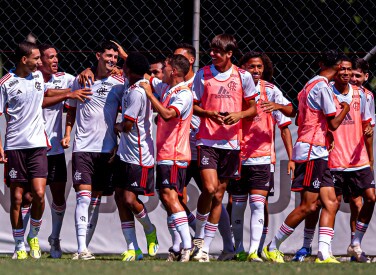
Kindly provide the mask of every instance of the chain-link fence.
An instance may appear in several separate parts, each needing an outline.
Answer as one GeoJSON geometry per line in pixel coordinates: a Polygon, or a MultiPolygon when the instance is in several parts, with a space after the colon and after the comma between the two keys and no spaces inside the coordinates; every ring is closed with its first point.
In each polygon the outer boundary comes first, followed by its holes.
{"type": "MultiPolygon", "coordinates": [[[[201,0],[200,41],[200,66],[210,63],[208,51],[209,41],[217,34],[227,32],[236,36],[242,53],[252,50],[267,52],[274,63],[274,81],[292,101],[304,84],[318,69],[313,65],[318,52],[328,49],[337,49],[349,53],[350,57],[357,56],[362,57],[376,45],[376,2],[371,0],[362,1],[356,0],[341,0],[337,1],[321,0],[265,0],[261,1],[233,0],[201,0]]],[[[111,1],[104,3],[98,0],[86,1],[60,1],[46,0],[26,1],[1,1],[0,49],[3,73],[7,72],[14,65],[11,60],[12,51],[17,42],[21,41],[31,32],[37,37],[39,43],[49,43],[55,45],[60,51],[60,69],[74,74],[93,64],[95,60],[93,52],[100,41],[107,39],[114,39],[121,43],[127,51],[141,51],[149,55],[150,59],[170,53],[176,44],[182,41],[192,42],[193,0],[150,1],[144,0],[111,1]]],[[[371,78],[367,87],[375,88],[376,84],[374,59],[371,63],[371,78]]]]}

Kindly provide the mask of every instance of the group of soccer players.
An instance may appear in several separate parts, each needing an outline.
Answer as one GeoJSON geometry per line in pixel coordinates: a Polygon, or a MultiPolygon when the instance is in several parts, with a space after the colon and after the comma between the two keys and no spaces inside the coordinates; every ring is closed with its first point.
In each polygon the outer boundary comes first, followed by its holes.
{"type": "Polygon", "coordinates": [[[272,83],[273,65],[266,54],[250,51],[240,59],[239,67],[232,63],[233,55],[239,50],[233,35],[223,34],[214,37],[210,46],[211,64],[194,73],[195,49],[189,44],[179,44],[163,64],[161,79],[149,74],[148,59],[140,53],[128,53],[115,41],[104,41],[96,51],[97,66],[85,70],[77,77],[58,71],[57,50],[52,46],[21,42],[15,50],[15,67],[0,80],[0,112],[5,114],[7,122],[4,149],[0,145],[0,162],[5,164],[6,185],[12,190],[10,215],[15,245],[14,259],[27,259],[24,235],[30,218],[30,229],[27,240],[32,258],[41,258],[38,234],[42,221],[46,183],[50,185],[53,201],[51,208],[52,230],[49,240],[51,258],[61,258],[60,235],[65,209],[65,191],[67,176],[64,149],[69,147],[73,127],[76,122],[72,158],[72,176],[76,197],[75,223],[78,248],[73,260],[90,260],[96,257],[87,249],[97,224],[101,197],[114,194],[127,249],[122,255],[122,261],[136,261],[144,258],[136,237],[135,217],[142,226],[147,240],[148,255],[155,256],[158,250],[157,230],[138,195],[153,196],[156,189],[167,214],[167,224],[172,240],[167,261],[191,261],[209,262],[209,249],[218,227],[223,239],[224,249],[218,260],[284,261],[279,246],[305,219],[304,243],[293,259],[300,262],[310,254],[314,230],[319,217],[319,248],[316,263],[338,263],[331,252],[335,216],[342,196],[351,203],[353,236],[348,252],[356,262],[369,262],[360,245],[372,216],[375,200],[373,173],[373,150],[374,102],[372,94],[361,86],[368,76],[368,64],[362,59],[354,61],[334,51],[323,52],[319,57],[320,73],[308,82],[298,96],[299,106],[297,113],[298,139],[293,147],[289,125],[296,112],[280,90],[272,83]],[[267,200],[274,190],[273,172],[276,160],[274,147],[275,125],[279,127],[289,160],[287,172],[293,177],[292,191],[301,192],[301,203],[287,218],[269,244],[263,248],[268,228],[267,200]],[[193,177],[201,191],[195,216],[187,206],[186,187],[193,177]],[[249,198],[251,213],[251,241],[248,251],[243,246],[244,212],[249,198]],[[222,201],[226,189],[230,196],[231,212],[223,208],[222,201]],[[156,153],[153,138],[153,112],[157,113],[156,153]],[[62,117],[64,104],[67,109],[65,130],[63,135],[62,117]],[[125,59],[123,70],[116,66],[119,58],[125,59]],[[121,122],[116,121],[121,109],[121,122]],[[154,185],[155,163],[157,177],[154,185]],[[193,239],[189,228],[194,231],[193,239]]]}

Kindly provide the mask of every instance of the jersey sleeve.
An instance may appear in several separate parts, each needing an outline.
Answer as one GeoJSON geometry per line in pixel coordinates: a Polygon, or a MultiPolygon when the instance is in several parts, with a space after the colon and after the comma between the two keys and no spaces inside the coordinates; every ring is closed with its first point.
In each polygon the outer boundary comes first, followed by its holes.
{"type": "Polygon", "coordinates": [[[204,90],[204,84],[203,73],[203,69],[200,69],[196,74],[193,81],[192,86],[193,98],[195,103],[200,103],[204,90]]]}
{"type": "Polygon", "coordinates": [[[366,94],[362,92],[360,92],[360,104],[362,120],[364,122],[372,122],[372,117],[370,111],[369,106],[367,106],[367,101],[366,94]]]}
{"type": "Polygon", "coordinates": [[[291,105],[292,103],[285,97],[280,89],[274,85],[273,89],[275,97],[275,103],[283,105],[291,105]]]}
{"type": "Polygon", "coordinates": [[[308,98],[309,106],[314,109],[323,111],[324,115],[329,116],[335,116],[336,112],[336,108],[333,97],[332,91],[330,87],[325,85],[326,86],[322,86],[315,89],[313,88],[309,93],[308,98]]]}
{"type": "Polygon", "coordinates": [[[175,110],[177,114],[177,116],[182,118],[183,119],[184,119],[188,116],[190,111],[193,107],[193,96],[190,90],[182,90],[174,97],[173,97],[170,103],[167,107],[167,108],[171,108],[175,110]]]}
{"type": "Polygon", "coordinates": [[[241,78],[243,90],[244,93],[243,96],[246,101],[248,101],[252,99],[255,99],[257,95],[257,93],[252,76],[249,72],[245,71],[246,70],[239,69],[239,73],[241,78]]]}
{"type": "Polygon", "coordinates": [[[1,116],[4,112],[5,114],[6,109],[7,99],[7,95],[5,87],[5,85],[1,85],[0,88],[0,114],[1,116]]]}
{"type": "Polygon", "coordinates": [[[123,96],[123,118],[134,122],[137,118],[144,105],[145,97],[144,99],[143,93],[136,88],[136,89],[130,92],[127,96],[123,96]]]}
{"type": "Polygon", "coordinates": [[[150,85],[152,86],[153,92],[158,96],[156,97],[161,99],[164,88],[168,85],[164,83],[159,79],[155,77],[151,77],[150,80],[150,85]]]}
{"type": "Polygon", "coordinates": [[[371,125],[374,126],[375,126],[375,104],[373,95],[366,95],[367,100],[366,101],[367,109],[368,109],[371,116],[371,125]]]}
{"type": "Polygon", "coordinates": [[[291,119],[282,114],[280,111],[273,111],[272,115],[278,127],[281,128],[290,125],[292,123],[291,119]]]}

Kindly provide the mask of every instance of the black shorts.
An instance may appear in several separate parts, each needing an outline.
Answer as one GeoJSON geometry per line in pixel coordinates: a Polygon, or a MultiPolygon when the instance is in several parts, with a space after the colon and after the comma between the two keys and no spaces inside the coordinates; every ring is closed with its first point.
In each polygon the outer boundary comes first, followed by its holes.
{"type": "Polygon", "coordinates": [[[66,164],[65,153],[61,154],[47,156],[48,162],[48,171],[47,184],[55,183],[60,182],[58,183],[63,183],[67,182],[67,169],[66,164]]]}
{"type": "Polygon", "coordinates": [[[240,177],[240,170],[239,172],[240,164],[240,150],[230,150],[217,148],[206,146],[197,146],[199,166],[199,170],[209,169],[213,169],[217,170],[218,178],[227,179],[235,179],[240,177]]]}
{"type": "Polygon", "coordinates": [[[166,188],[175,189],[179,196],[182,196],[185,185],[186,174],[187,168],[185,167],[180,167],[176,165],[164,165],[158,164],[157,167],[157,176],[156,180],[157,185],[157,189],[160,190],[163,188],[166,188]]]}
{"type": "Polygon", "coordinates": [[[5,181],[8,186],[12,183],[21,183],[28,182],[32,179],[37,178],[47,178],[48,172],[47,155],[47,148],[42,147],[40,148],[35,148],[15,150],[8,150],[5,152],[8,160],[4,167],[4,175],[5,181]]]}
{"type": "Polygon", "coordinates": [[[291,190],[297,192],[303,191],[304,190],[315,193],[319,193],[321,187],[334,187],[332,176],[328,167],[328,161],[321,159],[309,160],[311,161],[301,163],[297,163],[294,174],[294,179],[292,183],[291,190]]]}
{"type": "Polygon", "coordinates": [[[365,190],[371,188],[375,188],[375,185],[373,173],[370,167],[366,167],[366,168],[354,171],[332,171],[333,180],[335,185],[336,191],[338,190],[339,195],[343,195],[345,202],[348,202],[350,197],[354,197],[362,196],[365,190]]]}
{"type": "Polygon", "coordinates": [[[193,178],[196,183],[197,186],[200,190],[201,192],[202,188],[202,182],[200,172],[198,166],[197,160],[192,160],[188,166],[187,168],[186,175],[185,186],[187,186],[191,180],[193,178]]]}
{"type": "Polygon", "coordinates": [[[113,193],[112,182],[113,165],[109,161],[111,157],[111,153],[104,153],[82,152],[76,152],[72,154],[72,177],[74,185],[79,184],[92,184],[92,191],[100,191],[104,192],[104,195],[109,195],[113,193]]]}
{"type": "Polygon", "coordinates": [[[227,188],[228,192],[235,195],[243,195],[248,194],[252,190],[262,190],[269,191],[268,196],[274,196],[274,174],[271,170],[271,164],[265,164],[263,165],[242,165],[241,172],[242,176],[240,180],[231,180],[227,188]]]}
{"type": "Polygon", "coordinates": [[[145,167],[138,165],[125,162],[120,160],[119,156],[116,156],[114,173],[113,176],[113,183],[115,187],[127,190],[139,195],[152,196],[154,195],[155,184],[154,183],[154,166],[150,167],[145,167]]]}

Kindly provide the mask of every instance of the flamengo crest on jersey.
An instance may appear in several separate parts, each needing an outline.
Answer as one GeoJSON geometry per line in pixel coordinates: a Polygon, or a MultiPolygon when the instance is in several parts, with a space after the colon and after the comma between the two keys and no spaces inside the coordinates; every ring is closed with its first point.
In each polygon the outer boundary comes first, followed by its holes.
{"type": "Polygon", "coordinates": [[[30,74],[24,78],[18,77],[12,70],[0,80],[0,109],[1,113],[5,113],[7,124],[4,150],[13,150],[43,147],[49,146],[48,140],[45,131],[42,113],[42,105],[44,94],[44,81],[41,72],[37,71],[30,74]]]}
{"type": "MultiPolygon", "coordinates": [[[[62,118],[64,102],[60,102],[52,106],[47,107],[43,109],[43,116],[46,129],[46,132],[52,147],[48,152],[47,155],[52,155],[61,154],[65,152],[60,142],[63,138],[62,129],[62,118]]],[[[50,80],[47,82],[45,82],[46,89],[64,89],[71,88],[75,77],[67,73],[61,72],[52,75],[50,80]]]]}

